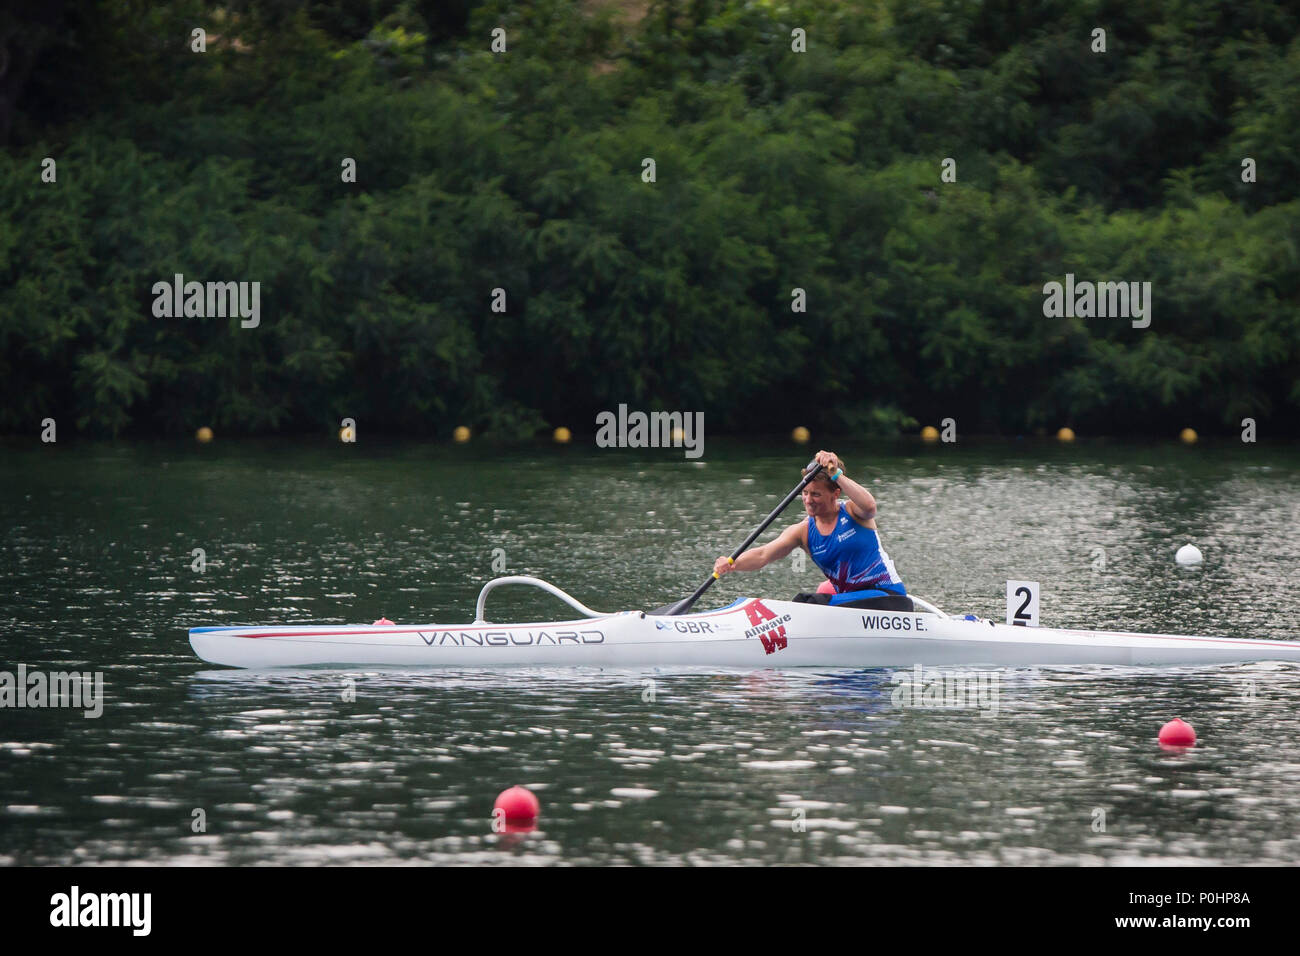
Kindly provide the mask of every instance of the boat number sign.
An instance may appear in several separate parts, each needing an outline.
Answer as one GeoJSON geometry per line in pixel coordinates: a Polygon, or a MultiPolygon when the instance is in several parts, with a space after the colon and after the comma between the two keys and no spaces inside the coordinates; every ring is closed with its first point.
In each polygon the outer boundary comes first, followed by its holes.
{"type": "Polygon", "coordinates": [[[1007,624],[1013,625],[1039,627],[1039,600],[1040,584],[1035,581],[1020,581],[1008,580],[1007,585],[1007,624]]]}

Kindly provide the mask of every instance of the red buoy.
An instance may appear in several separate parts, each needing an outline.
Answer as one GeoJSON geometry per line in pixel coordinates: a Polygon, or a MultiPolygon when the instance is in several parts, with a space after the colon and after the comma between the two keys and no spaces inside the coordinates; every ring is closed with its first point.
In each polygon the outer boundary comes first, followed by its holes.
{"type": "Polygon", "coordinates": [[[1195,745],[1197,738],[1193,727],[1178,717],[1161,726],[1158,738],[1160,743],[1169,746],[1189,747],[1195,745]]]}
{"type": "Polygon", "coordinates": [[[817,589],[817,593],[822,594],[833,594],[837,593],[833,584],[828,580],[822,582],[817,589]]]}
{"type": "Polygon", "coordinates": [[[540,802],[532,792],[521,786],[514,786],[499,794],[495,800],[493,815],[498,816],[497,811],[503,812],[507,824],[526,824],[534,822],[540,814],[540,802]]]}
{"type": "Polygon", "coordinates": [[[381,616],[381,618],[373,623],[376,625],[392,625],[395,623],[385,617],[381,616]]]}

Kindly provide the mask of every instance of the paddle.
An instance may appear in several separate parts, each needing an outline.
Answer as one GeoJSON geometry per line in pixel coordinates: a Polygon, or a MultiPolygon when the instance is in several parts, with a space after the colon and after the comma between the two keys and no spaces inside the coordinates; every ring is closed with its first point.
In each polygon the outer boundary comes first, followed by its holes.
{"type": "MultiPolygon", "coordinates": [[[[807,485],[824,468],[814,460],[807,467],[807,473],[798,485],[788,493],[780,503],[729,557],[733,561],[747,550],[750,546],[802,491],[807,485]]],[[[674,604],[662,606],[647,612],[648,615],[665,616],[684,614],[720,576],[715,572],[700,585],[692,595],[674,604]]]]}

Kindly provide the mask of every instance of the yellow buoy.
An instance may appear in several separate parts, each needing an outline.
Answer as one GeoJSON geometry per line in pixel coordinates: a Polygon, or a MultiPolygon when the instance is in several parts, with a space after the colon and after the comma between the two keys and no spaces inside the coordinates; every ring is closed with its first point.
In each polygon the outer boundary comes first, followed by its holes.
{"type": "Polygon", "coordinates": [[[463,425],[455,428],[453,435],[454,441],[458,443],[464,443],[469,441],[471,433],[469,428],[463,425]]]}
{"type": "Polygon", "coordinates": [[[201,443],[207,443],[212,441],[213,437],[213,432],[211,428],[206,426],[198,428],[195,438],[201,443]]]}
{"type": "Polygon", "coordinates": [[[810,432],[805,426],[797,426],[792,431],[791,436],[793,441],[800,444],[804,444],[808,442],[810,438],[810,432]]]}
{"type": "Polygon", "coordinates": [[[1075,440],[1075,433],[1070,427],[1063,427],[1058,431],[1057,436],[1058,440],[1065,442],[1071,442],[1075,440]]]}
{"type": "Polygon", "coordinates": [[[1191,428],[1184,428],[1180,434],[1180,440],[1187,444],[1194,444],[1198,439],[1197,432],[1191,428]]]}
{"type": "Polygon", "coordinates": [[[558,443],[568,443],[571,439],[571,432],[567,427],[562,426],[555,428],[553,435],[554,441],[558,443]]]}
{"type": "Polygon", "coordinates": [[[939,432],[934,426],[925,426],[921,431],[920,435],[923,440],[929,442],[936,441],[939,437],[939,432]]]}

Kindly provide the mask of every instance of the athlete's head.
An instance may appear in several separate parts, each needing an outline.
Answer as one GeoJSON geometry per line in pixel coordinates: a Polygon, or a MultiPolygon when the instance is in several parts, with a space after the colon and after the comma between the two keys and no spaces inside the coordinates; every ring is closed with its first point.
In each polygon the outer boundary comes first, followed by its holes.
{"type": "Polygon", "coordinates": [[[838,486],[823,469],[806,485],[802,493],[803,504],[808,515],[815,517],[832,515],[838,511],[840,491],[838,486]]]}

